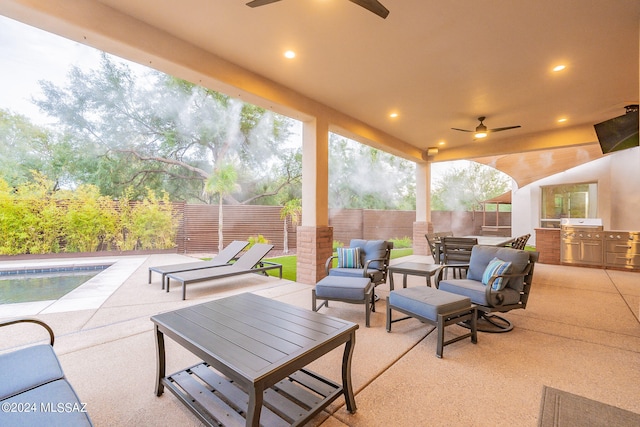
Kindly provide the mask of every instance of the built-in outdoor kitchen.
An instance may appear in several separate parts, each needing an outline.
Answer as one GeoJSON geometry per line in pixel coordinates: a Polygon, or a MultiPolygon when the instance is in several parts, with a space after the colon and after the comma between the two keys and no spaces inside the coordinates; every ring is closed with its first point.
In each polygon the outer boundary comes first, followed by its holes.
{"type": "Polygon", "coordinates": [[[560,222],[560,228],[544,228],[536,229],[537,240],[537,247],[541,252],[541,262],[552,264],[559,264],[589,266],[596,268],[631,269],[640,269],[640,231],[604,230],[602,220],[597,218],[563,218],[560,222]],[[559,251],[553,248],[559,244],[559,251]]]}

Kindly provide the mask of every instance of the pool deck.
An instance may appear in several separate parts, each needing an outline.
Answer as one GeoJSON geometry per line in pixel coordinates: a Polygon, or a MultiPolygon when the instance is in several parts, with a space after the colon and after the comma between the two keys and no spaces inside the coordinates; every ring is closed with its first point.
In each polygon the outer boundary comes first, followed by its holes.
{"type": "MultiPolygon", "coordinates": [[[[358,412],[349,415],[341,397],[308,425],[328,427],[353,426],[514,426],[537,426],[543,385],[550,386],[640,413],[640,273],[634,272],[537,264],[528,308],[506,314],[516,327],[507,334],[479,334],[477,346],[466,340],[445,347],[443,360],[435,357],[436,336],[429,327],[413,319],[394,324],[392,334],[385,331],[385,301],[388,284],[375,288],[381,299],[371,317],[371,328],[365,328],[361,306],[335,302],[320,312],[359,323],[352,370],[358,412]]],[[[50,324],[56,333],[55,349],[67,376],[87,408],[95,426],[200,426],[199,421],[169,392],[158,398],[153,392],[156,365],[152,315],[243,292],[251,292],[310,309],[312,286],[276,278],[256,275],[238,276],[190,285],[185,302],[177,285],[168,293],[161,290],[159,275],[153,275],[153,284],[148,284],[148,267],[184,262],[190,259],[177,253],[117,258],[123,265],[118,274],[100,279],[86,295],[69,296],[40,309],[36,307],[0,307],[0,319],[30,314],[50,324]]],[[[22,325],[1,334],[0,351],[45,338],[34,325],[22,325]]],[[[167,372],[174,372],[199,362],[193,355],[167,339],[167,372]]],[[[335,350],[311,365],[313,370],[329,378],[340,379],[341,351],[335,350]]],[[[430,257],[410,256],[391,261],[432,262],[430,257]]],[[[408,286],[424,286],[424,277],[409,277],[408,286]]],[[[446,333],[461,334],[467,331],[454,325],[446,333]]]]}

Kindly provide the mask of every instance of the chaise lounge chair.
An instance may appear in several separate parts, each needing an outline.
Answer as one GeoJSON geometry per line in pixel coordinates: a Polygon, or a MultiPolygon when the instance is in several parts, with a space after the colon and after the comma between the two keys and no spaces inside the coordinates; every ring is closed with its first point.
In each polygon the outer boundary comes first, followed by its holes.
{"type": "Polygon", "coordinates": [[[162,277],[162,289],[165,289],[166,274],[175,273],[221,266],[228,265],[249,243],[245,241],[233,241],[215,256],[212,260],[169,265],[152,267],[149,268],[149,284],[151,284],[152,272],[160,273],[162,277]]]}
{"type": "Polygon", "coordinates": [[[187,284],[227,277],[252,273],[261,273],[266,274],[266,270],[279,269],[279,277],[282,278],[282,265],[262,260],[267,253],[273,248],[273,245],[267,244],[255,244],[233,264],[217,267],[167,274],[166,287],[168,293],[170,280],[174,280],[182,283],[182,299],[186,300],[186,286],[187,284]]]}

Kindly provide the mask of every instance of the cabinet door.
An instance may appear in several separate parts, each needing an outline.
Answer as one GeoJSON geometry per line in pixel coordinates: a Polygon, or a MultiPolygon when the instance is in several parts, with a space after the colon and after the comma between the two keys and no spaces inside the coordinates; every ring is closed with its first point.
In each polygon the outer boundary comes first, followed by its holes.
{"type": "Polygon", "coordinates": [[[561,250],[562,259],[561,261],[565,263],[575,263],[580,261],[581,255],[580,241],[576,241],[574,242],[562,242],[562,252],[561,250]]]}
{"type": "Polygon", "coordinates": [[[594,264],[603,264],[603,245],[602,241],[583,241],[582,246],[581,261],[585,263],[594,264]]]}

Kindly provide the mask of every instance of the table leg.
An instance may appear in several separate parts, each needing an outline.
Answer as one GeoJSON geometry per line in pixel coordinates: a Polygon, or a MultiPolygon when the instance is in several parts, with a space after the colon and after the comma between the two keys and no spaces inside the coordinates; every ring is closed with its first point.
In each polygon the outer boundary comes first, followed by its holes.
{"type": "Polygon", "coordinates": [[[164,388],[162,381],[165,376],[165,371],[166,367],[165,362],[165,352],[164,337],[163,333],[159,330],[157,325],[155,325],[156,344],[157,354],[157,369],[156,386],[155,390],[156,396],[160,396],[163,394],[164,388]]]}
{"type": "Polygon", "coordinates": [[[393,272],[389,272],[389,279],[390,291],[393,291],[394,289],[394,283],[393,272]]]}
{"type": "Polygon", "coordinates": [[[403,288],[407,288],[407,278],[408,274],[407,273],[403,273],[403,288]]]}
{"type": "Polygon", "coordinates": [[[262,387],[258,387],[254,385],[250,391],[249,396],[249,400],[247,412],[246,417],[246,426],[259,427],[260,423],[260,416],[263,403],[263,399],[264,391],[262,387]]]}
{"type": "Polygon", "coordinates": [[[355,413],[357,409],[354,396],[351,378],[351,367],[353,352],[355,344],[355,330],[350,335],[350,339],[346,342],[343,356],[342,371],[343,389],[347,410],[351,413],[355,413]]]}

